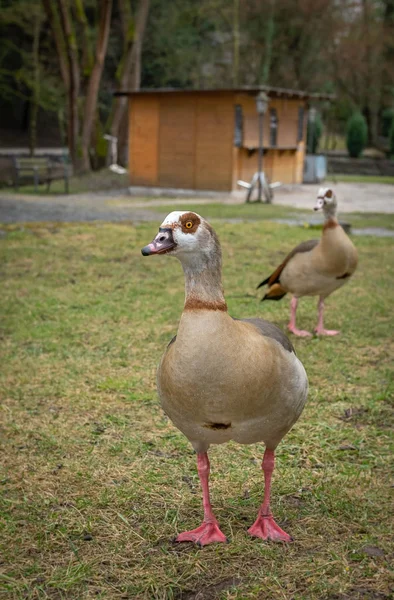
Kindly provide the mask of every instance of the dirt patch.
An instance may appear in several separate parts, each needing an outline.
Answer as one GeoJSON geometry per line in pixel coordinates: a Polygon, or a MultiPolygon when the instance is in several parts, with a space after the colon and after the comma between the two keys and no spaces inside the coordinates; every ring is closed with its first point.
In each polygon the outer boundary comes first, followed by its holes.
{"type": "Polygon", "coordinates": [[[391,596],[371,589],[363,588],[358,588],[356,587],[351,589],[348,593],[344,594],[334,595],[326,597],[325,600],[390,600],[391,596]]]}
{"type": "Polygon", "coordinates": [[[201,588],[202,589],[196,590],[183,592],[178,596],[177,596],[176,600],[215,600],[222,591],[227,590],[232,587],[238,586],[242,580],[235,578],[227,578],[215,584],[201,588]]]}

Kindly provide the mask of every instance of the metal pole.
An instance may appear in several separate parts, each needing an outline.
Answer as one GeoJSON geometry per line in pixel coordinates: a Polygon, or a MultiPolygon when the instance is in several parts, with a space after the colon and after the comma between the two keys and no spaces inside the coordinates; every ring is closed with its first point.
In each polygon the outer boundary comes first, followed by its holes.
{"type": "Polygon", "coordinates": [[[263,129],[264,113],[259,111],[259,141],[258,164],[258,201],[261,202],[262,200],[262,178],[261,178],[263,158],[263,129]]]}

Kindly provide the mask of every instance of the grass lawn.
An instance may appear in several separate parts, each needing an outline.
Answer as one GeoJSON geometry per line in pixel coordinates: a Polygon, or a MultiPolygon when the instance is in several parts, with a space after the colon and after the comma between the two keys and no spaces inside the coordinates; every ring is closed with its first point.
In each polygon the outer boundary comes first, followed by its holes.
{"type": "MultiPolygon", "coordinates": [[[[122,189],[129,187],[129,177],[128,173],[120,175],[112,172],[108,168],[82,175],[75,175],[69,178],[69,193],[72,194],[122,189]]],[[[18,190],[11,188],[7,188],[7,192],[19,194],[46,195],[65,195],[65,188],[64,179],[59,179],[51,182],[50,190],[47,194],[47,184],[38,185],[38,191],[35,190],[34,183],[20,186],[18,190]]]]}
{"type": "MultiPolygon", "coordinates": [[[[158,224],[135,226],[125,224],[47,225],[8,228],[0,240],[2,283],[1,303],[0,392],[2,398],[1,435],[1,596],[8,599],[113,599],[204,600],[212,599],[317,600],[381,600],[391,598],[389,560],[393,557],[390,465],[392,456],[393,392],[390,367],[394,269],[391,239],[366,237],[356,239],[361,261],[353,279],[327,301],[326,326],[343,330],[338,338],[293,341],[310,378],[310,399],[300,420],[278,448],[271,506],[279,524],[296,539],[291,545],[276,545],[249,538],[245,530],[253,523],[262,498],[263,480],[260,468],[263,445],[244,447],[233,444],[211,448],[212,501],[222,529],[232,542],[228,545],[214,545],[204,548],[170,543],[177,532],[199,525],[203,508],[192,447],[165,417],[156,401],[155,372],[160,355],[176,330],[183,303],[183,276],[179,263],[167,257],[142,258],[139,249],[153,238],[158,224]]],[[[232,316],[263,316],[286,328],[289,300],[260,304],[254,288],[295,244],[310,237],[309,230],[260,221],[253,223],[214,223],[223,245],[225,291],[232,316]]],[[[312,329],[316,320],[316,299],[300,301],[299,326],[312,329]]]]}
{"type": "MultiPolygon", "coordinates": [[[[202,205],[189,200],[184,200],[181,206],[175,207],[178,210],[186,208],[196,212],[210,219],[236,220],[245,221],[273,220],[277,219],[282,220],[298,221],[306,228],[311,227],[311,229],[317,228],[321,229],[321,225],[317,226],[309,225],[311,220],[323,223],[323,213],[316,213],[312,210],[302,210],[287,206],[274,204],[268,205],[255,203],[231,204],[215,203],[202,205]]],[[[339,221],[350,223],[353,228],[367,228],[376,227],[394,230],[394,214],[386,213],[344,213],[339,211],[339,221]]],[[[169,202],[165,205],[150,207],[148,202],[145,209],[166,215],[173,210],[175,206],[169,202]]],[[[108,201],[110,205],[124,204],[125,200],[108,201]]]]}
{"type": "Polygon", "coordinates": [[[328,174],[326,180],[327,182],[331,181],[338,182],[345,182],[366,183],[370,183],[389,184],[394,185],[394,176],[385,176],[363,175],[331,174],[328,174]]]}
{"type": "MultiPolygon", "coordinates": [[[[130,184],[129,174],[127,173],[121,175],[111,172],[107,167],[98,171],[94,171],[88,174],[71,176],[69,182],[69,193],[73,194],[91,192],[115,190],[127,188],[130,184]]],[[[328,174],[326,180],[327,184],[340,182],[359,183],[363,183],[394,184],[394,177],[388,176],[368,176],[362,175],[328,174]]],[[[36,191],[33,182],[31,184],[21,185],[17,191],[12,188],[7,188],[5,192],[37,195],[35,194],[47,195],[47,188],[46,184],[38,185],[38,192],[36,191]]],[[[49,194],[52,195],[64,195],[64,180],[60,180],[52,181],[49,194]]],[[[156,199],[151,197],[146,199],[156,199]]]]}

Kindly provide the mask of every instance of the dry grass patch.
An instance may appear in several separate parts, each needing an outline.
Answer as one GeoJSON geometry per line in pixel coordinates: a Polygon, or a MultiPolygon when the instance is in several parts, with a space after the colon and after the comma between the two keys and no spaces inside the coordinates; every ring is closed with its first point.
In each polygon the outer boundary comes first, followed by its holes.
{"type": "MultiPolygon", "coordinates": [[[[232,444],[211,449],[213,504],[223,530],[231,539],[230,545],[203,548],[170,543],[177,532],[197,525],[201,516],[201,498],[193,451],[184,437],[167,421],[156,400],[155,369],[162,351],[176,330],[183,301],[183,278],[178,262],[164,258],[143,259],[138,250],[154,236],[156,225],[101,225],[44,226],[10,230],[0,241],[2,286],[1,359],[1,490],[2,550],[0,564],[3,598],[24,599],[128,598],[168,600],[246,599],[251,598],[277,599],[388,600],[392,592],[388,566],[394,554],[391,544],[390,457],[392,450],[392,387],[389,354],[392,349],[393,264],[389,239],[357,238],[361,264],[353,280],[327,301],[327,327],[338,327],[343,333],[336,339],[295,340],[297,352],[305,365],[311,382],[310,400],[300,421],[280,445],[273,489],[273,509],[279,523],[296,538],[290,546],[268,544],[248,537],[245,529],[253,522],[262,496],[261,445],[243,447],[232,444]]],[[[220,224],[216,226],[223,245],[225,290],[231,314],[244,317],[259,314],[285,327],[288,316],[288,302],[258,304],[255,286],[295,244],[309,237],[308,231],[266,223],[220,224]]],[[[316,321],[315,299],[300,302],[299,325],[311,329],[316,321]]]]}

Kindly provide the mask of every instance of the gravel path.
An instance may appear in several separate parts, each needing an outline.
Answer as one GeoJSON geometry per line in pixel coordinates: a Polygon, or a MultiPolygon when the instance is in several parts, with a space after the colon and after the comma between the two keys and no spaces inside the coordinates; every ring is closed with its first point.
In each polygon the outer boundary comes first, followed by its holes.
{"type": "MultiPolygon", "coordinates": [[[[56,221],[72,222],[91,221],[157,221],[163,215],[160,206],[171,204],[175,207],[216,202],[231,203],[243,203],[245,197],[244,192],[229,196],[219,194],[205,198],[201,195],[197,197],[171,198],[162,197],[148,201],[130,196],[127,189],[103,193],[89,193],[65,196],[29,195],[0,193],[0,222],[6,223],[56,221]],[[157,211],[146,210],[146,206],[157,207],[157,211]]],[[[333,186],[338,198],[340,212],[394,213],[394,186],[381,184],[338,183],[333,186]]],[[[274,204],[286,205],[292,208],[311,209],[314,204],[319,186],[315,185],[301,185],[297,186],[283,186],[275,191],[274,204]]]]}
{"type": "MultiPolygon", "coordinates": [[[[330,183],[321,184],[325,187],[332,187],[338,199],[339,212],[346,213],[356,212],[375,213],[394,213],[394,185],[384,184],[362,183],[330,183]]],[[[275,190],[275,203],[298,208],[310,208],[314,205],[319,187],[318,185],[306,185],[305,184],[290,189],[285,187],[275,190]]]]}
{"type": "Polygon", "coordinates": [[[126,221],[140,222],[145,221],[157,221],[161,215],[151,211],[144,210],[140,207],[128,206],[111,206],[108,202],[108,196],[103,197],[97,194],[87,195],[59,196],[37,196],[7,195],[3,194],[0,198],[0,222],[5,223],[30,222],[74,222],[107,221],[113,222],[126,221]]]}

